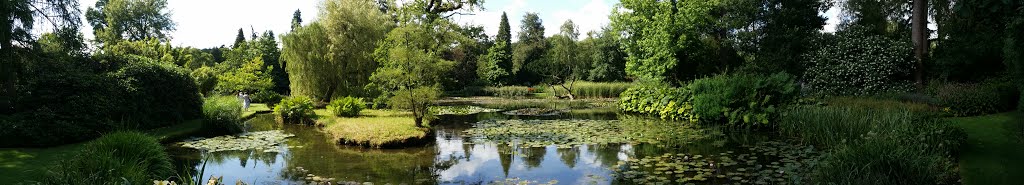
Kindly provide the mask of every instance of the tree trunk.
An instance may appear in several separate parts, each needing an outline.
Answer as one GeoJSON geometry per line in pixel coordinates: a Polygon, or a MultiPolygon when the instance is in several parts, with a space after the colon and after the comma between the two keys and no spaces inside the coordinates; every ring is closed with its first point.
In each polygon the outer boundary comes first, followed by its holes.
{"type": "Polygon", "coordinates": [[[13,35],[12,30],[13,22],[9,7],[11,2],[4,0],[0,0],[0,9],[5,11],[0,15],[3,19],[0,22],[0,58],[3,58],[0,61],[0,113],[9,113],[14,111],[13,104],[16,95],[17,71],[18,65],[15,65],[19,59],[15,58],[13,46],[13,35]]]}
{"type": "Polygon", "coordinates": [[[929,31],[927,27],[928,5],[928,0],[913,0],[912,25],[912,41],[914,45],[915,61],[915,72],[914,74],[917,85],[917,89],[920,90],[924,89],[924,63],[927,59],[929,45],[928,38],[929,31]]]}
{"type": "Polygon", "coordinates": [[[566,87],[564,82],[563,84],[562,82],[561,87],[567,91],[568,96],[570,100],[574,100],[575,98],[574,93],[573,95],[572,90],[575,80],[569,83],[571,84],[567,87],[566,87]]]}

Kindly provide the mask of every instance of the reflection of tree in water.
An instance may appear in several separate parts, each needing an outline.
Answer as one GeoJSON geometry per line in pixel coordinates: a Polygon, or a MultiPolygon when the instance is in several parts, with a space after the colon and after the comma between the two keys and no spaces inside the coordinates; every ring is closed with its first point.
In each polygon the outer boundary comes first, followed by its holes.
{"type": "Polygon", "coordinates": [[[596,158],[595,157],[596,162],[600,162],[603,166],[610,166],[616,164],[619,160],[617,155],[625,149],[619,145],[590,145],[587,149],[589,152],[594,154],[596,158]]]}
{"type": "Polygon", "coordinates": [[[497,151],[499,155],[499,160],[500,160],[505,177],[508,177],[508,173],[511,165],[514,161],[515,149],[514,147],[506,143],[502,143],[504,144],[498,144],[497,147],[497,151]]]}
{"type": "Polygon", "coordinates": [[[543,160],[546,153],[546,148],[542,147],[530,147],[526,148],[520,148],[521,157],[524,163],[527,168],[535,168],[540,167],[540,165],[543,160]]]}
{"type": "Polygon", "coordinates": [[[556,152],[560,155],[561,161],[565,164],[570,168],[574,168],[577,162],[577,155],[578,157],[580,150],[576,147],[573,147],[569,148],[558,148],[556,152]]]}

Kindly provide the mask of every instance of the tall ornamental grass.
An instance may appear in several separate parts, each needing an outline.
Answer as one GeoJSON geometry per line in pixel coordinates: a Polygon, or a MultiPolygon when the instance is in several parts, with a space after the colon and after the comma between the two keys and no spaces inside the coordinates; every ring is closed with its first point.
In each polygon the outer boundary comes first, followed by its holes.
{"type": "MultiPolygon", "coordinates": [[[[576,98],[614,98],[619,97],[620,94],[634,85],[632,83],[624,82],[576,82],[571,89],[576,98]]],[[[559,85],[555,85],[555,88],[547,89],[554,92],[552,93],[556,95],[562,95],[567,94],[567,91],[559,85]]],[[[568,84],[566,84],[567,88],[568,84]]]]}

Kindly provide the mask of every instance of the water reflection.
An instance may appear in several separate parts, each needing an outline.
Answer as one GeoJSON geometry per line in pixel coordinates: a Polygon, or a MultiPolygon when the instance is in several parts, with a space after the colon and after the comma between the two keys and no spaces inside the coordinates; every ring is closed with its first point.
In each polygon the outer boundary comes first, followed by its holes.
{"type": "Polygon", "coordinates": [[[536,182],[547,182],[555,179],[560,184],[608,184],[613,181],[610,168],[619,161],[631,158],[656,155],[681,150],[696,150],[706,152],[717,152],[724,149],[720,146],[695,147],[688,149],[667,149],[658,146],[621,144],[611,145],[586,145],[559,148],[555,146],[524,148],[508,144],[474,144],[464,141],[466,137],[462,131],[471,128],[476,121],[491,119],[618,119],[614,113],[571,115],[543,117],[509,116],[498,113],[483,113],[463,116],[450,115],[442,116],[435,126],[436,142],[428,146],[403,149],[368,149],[338,145],[314,127],[277,124],[271,115],[261,115],[249,121],[251,131],[272,130],[281,130],[294,135],[281,148],[282,153],[268,153],[249,151],[216,152],[203,154],[195,150],[172,147],[172,152],[179,164],[193,167],[197,170],[203,167],[199,159],[208,158],[205,170],[205,178],[222,175],[227,182],[241,181],[254,184],[295,184],[303,181],[308,174],[345,181],[403,184],[481,184],[513,178],[525,179],[536,182]]]}

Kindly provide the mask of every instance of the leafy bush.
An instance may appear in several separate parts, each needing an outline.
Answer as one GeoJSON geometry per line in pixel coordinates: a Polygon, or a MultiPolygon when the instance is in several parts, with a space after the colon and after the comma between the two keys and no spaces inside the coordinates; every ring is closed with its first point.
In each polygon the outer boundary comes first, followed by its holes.
{"type": "Polygon", "coordinates": [[[203,109],[204,121],[204,130],[219,132],[238,133],[242,131],[241,126],[242,105],[240,101],[237,97],[227,96],[220,96],[208,98],[204,101],[203,109]]]}
{"type": "Polygon", "coordinates": [[[625,112],[632,112],[646,114],[656,115],[663,119],[688,121],[689,122],[697,122],[700,118],[693,113],[694,107],[692,103],[692,91],[687,88],[674,88],[655,85],[643,85],[630,88],[623,92],[620,96],[619,108],[625,112]]]}
{"type": "Polygon", "coordinates": [[[308,124],[313,122],[309,119],[311,119],[315,116],[313,103],[311,99],[307,97],[301,96],[293,96],[284,99],[278,104],[274,107],[274,113],[278,115],[281,120],[286,123],[308,124]]]}
{"type": "Polygon", "coordinates": [[[191,71],[190,75],[194,78],[200,93],[208,96],[212,93],[216,86],[218,81],[216,73],[213,68],[204,66],[191,71]]]}
{"type": "Polygon", "coordinates": [[[694,113],[704,121],[718,121],[723,120],[732,125],[757,126],[764,126],[774,121],[778,116],[778,109],[794,100],[797,93],[796,85],[792,76],[785,73],[777,73],[770,76],[748,75],[718,75],[713,77],[695,80],[687,87],[693,91],[693,97],[694,113]]]}
{"type": "Polygon", "coordinates": [[[101,63],[85,58],[76,58],[65,61],[42,58],[27,60],[24,64],[24,75],[18,83],[18,93],[14,103],[16,112],[8,116],[7,121],[0,125],[0,146],[45,146],[77,142],[99,137],[99,133],[117,130],[147,129],[165,126],[201,117],[201,101],[195,83],[186,70],[170,64],[157,63],[145,58],[128,56],[102,58],[109,60],[101,63]],[[105,64],[115,67],[109,72],[104,70],[105,64]]]}
{"type": "Polygon", "coordinates": [[[366,105],[362,98],[349,97],[338,99],[331,101],[327,108],[329,110],[337,116],[352,117],[358,116],[360,111],[366,108],[366,105]]]}
{"type": "Polygon", "coordinates": [[[530,95],[531,91],[529,87],[523,86],[503,86],[501,87],[487,87],[483,89],[488,95],[501,97],[506,98],[522,98],[530,95]]]}
{"type": "Polygon", "coordinates": [[[254,104],[255,103],[265,103],[270,105],[274,105],[281,101],[283,97],[283,96],[279,94],[276,92],[267,90],[263,90],[252,94],[251,98],[254,104]]]}
{"type": "Polygon", "coordinates": [[[201,117],[202,100],[195,82],[186,70],[177,66],[168,63],[148,62],[144,60],[127,63],[120,69],[112,74],[120,83],[123,87],[125,97],[120,97],[126,101],[126,105],[120,108],[123,113],[128,113],[124,116],[139,128],[153,128],[178,123],[201,117]]]}
{"type": "Polygon", "coordinates": [[[125,182],[132,184],[143,184],[151,182],[155,179],[165,179],[174,173],[169,155],[165,152],[163,147],[155,138],[139,132],[117,132],[108,134],[85,145],[84,149],[76,155],[59,163],[57,167],[49,172],[44,179],[40,179],[43,184],[121,184],[125,182]]]}
{"type": "Polygon", "coordinates": [[[941,106],[949,108],[949,111],[955,116],[972,116],[1002,112],[1012,110],[1019,100],[1019,91],[1014,84],[1007,82],[990,81],[976,84],[972,83],[937,83],[930,88],[941,106]]]}
{"type": "MultiPolygon", "coordinates": [[[[631,87],[632,87],[632,83],[618,82],[578,82],[572,86],[573,94],[578,98],[614,98],[619,96],[623,92],[631,87]]],[[[554,89],[554,94],[566,94],[566,92],[563,88],[556,86],[554,89]]]]}
{"type": "Polygon", "coordinates": [[[851,29],[832,36],[826,35],[828,42],[814,50],[804,56],[807,69],[803,76],[812,92],[825,95],[868,95],[892,92],[906,92],[912,89],[911,73],[914,68],[910,43],[902,40],[893,40],[882,36],[872,35],[860,29],[851,29]]]}

